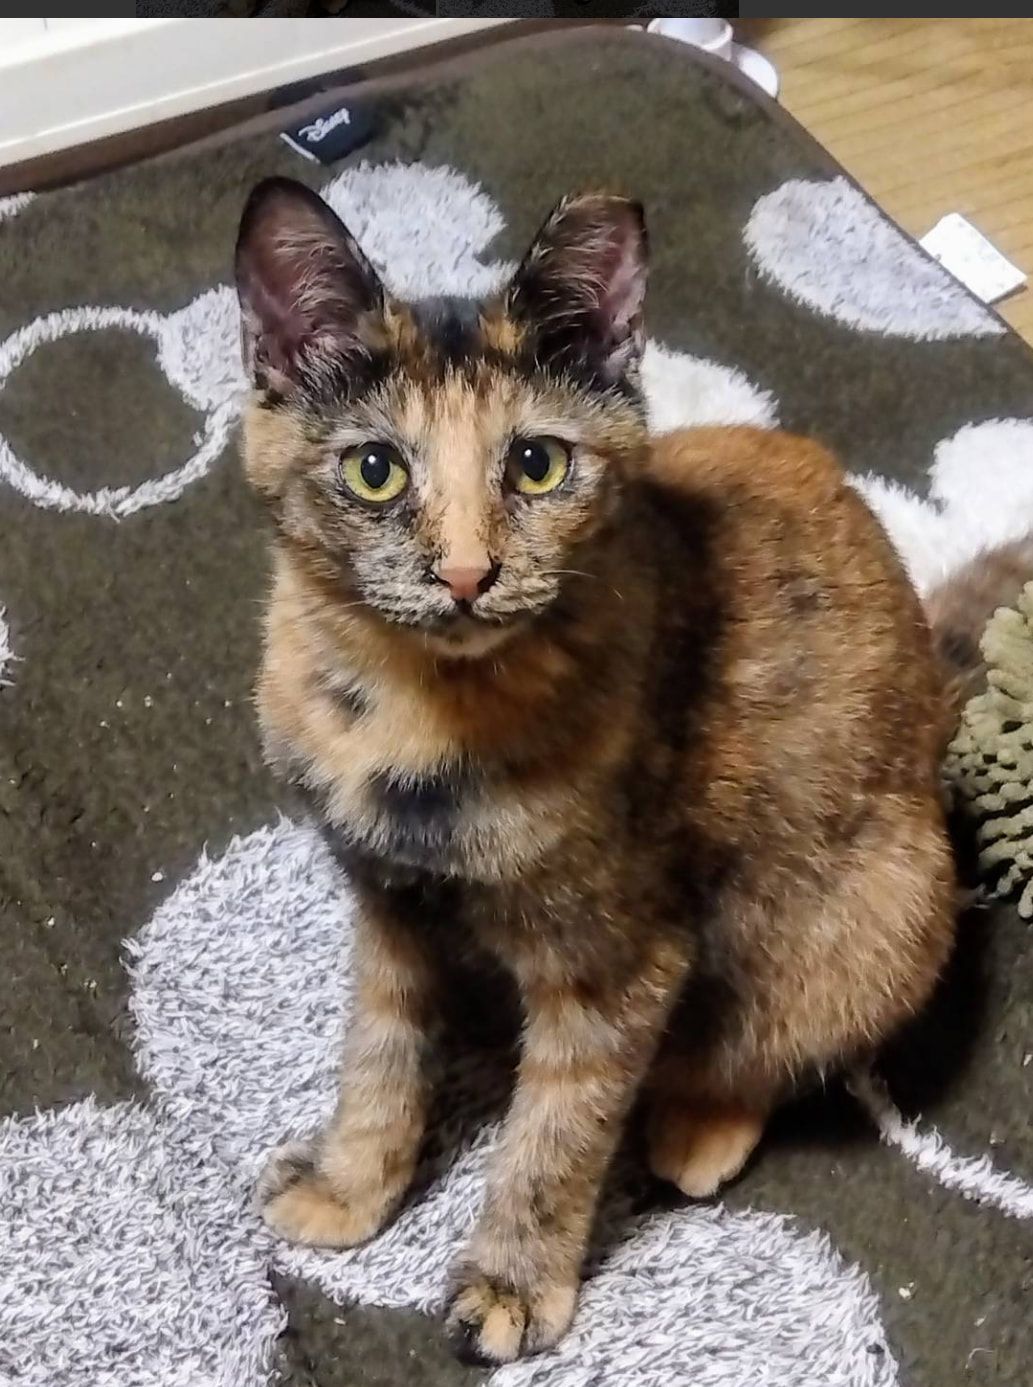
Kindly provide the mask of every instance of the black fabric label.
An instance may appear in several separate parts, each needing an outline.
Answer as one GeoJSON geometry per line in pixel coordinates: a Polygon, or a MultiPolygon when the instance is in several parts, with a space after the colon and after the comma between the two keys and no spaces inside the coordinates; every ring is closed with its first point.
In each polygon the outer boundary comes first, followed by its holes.
{"type": "Polygon", "coordinates": [[[367,108],[355,105],[341,105],[318,115],[310,117],[302,124],[284,131],[281,138],[300,154],[308,159],[328,165],[334,163],[368,140],[374,132],[376,123],[372,112],[367,108]]]}

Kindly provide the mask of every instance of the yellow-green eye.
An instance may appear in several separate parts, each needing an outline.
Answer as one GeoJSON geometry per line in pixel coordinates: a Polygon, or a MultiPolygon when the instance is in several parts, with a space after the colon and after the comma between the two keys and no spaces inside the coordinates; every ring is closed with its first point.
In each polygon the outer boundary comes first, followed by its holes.
{"type": "Polygon", "coordinates": [[[388,444],[370,443],[351,450],[343,455],[340,465],[341,475],[348,489],[361,500],[377,504],[386,503],[398,497],[408,485],[408,474],[396,450],[388,444]]]}
{"type": "Polygon", "coordinates": [[[518,438],[511,445],[506,459],[512,483],[517,491],[525,495],[540,495],[550,492],[560,485],[568,473],[570,465],[570,453],[568,447],[557,439],[546,437],[533,438],[518,438]]]}

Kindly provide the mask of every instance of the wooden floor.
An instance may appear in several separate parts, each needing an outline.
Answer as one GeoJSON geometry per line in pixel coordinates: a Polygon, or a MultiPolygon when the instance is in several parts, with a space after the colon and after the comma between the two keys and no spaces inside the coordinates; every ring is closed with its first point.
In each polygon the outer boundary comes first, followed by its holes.
{"type": "MultiPolygon", "coordinates": [[[[842,19],[741,20],[742,37],[771,57],[782,77],[782,103],[908,232],[920,237],[945,213],[958,211],[972,221],[1008,258],[1033,277],[1033,19],[842,19]]],[[[1033,289],[1025,288],[996,308],[1033,345],[1033,289]]]]}

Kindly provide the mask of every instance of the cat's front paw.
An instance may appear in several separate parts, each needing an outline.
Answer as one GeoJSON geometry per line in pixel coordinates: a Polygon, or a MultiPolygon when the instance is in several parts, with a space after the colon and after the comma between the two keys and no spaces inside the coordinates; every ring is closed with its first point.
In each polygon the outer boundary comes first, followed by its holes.
{"type": "Polygon", "coordinates": [[[477,1269],[467,1268],[458,1275],[446,1312],[446,1324],[457,1356],[464,1362],[491,1365],[511,1362],[520,1357],[538,1352],[555,1344],[568,1328],[574,1313],[577,1285],[544,1284],[532,1289],[518,1289],[501,1278],[480,1273],[477,1269]]]}
{"type": "Polygon", "coordinates": [[[346,1248],[365,1242],[379,1231],[392,1211],[383,1191],[354,1189],[332,1184],[321,1170],[317,1142],[296,1142],[279,1147],[271,1153],[259,1178],[255,1193],[256,1204],[266,1224],[277,1235],[291,1242],[330,1248],[346,1248]]]}

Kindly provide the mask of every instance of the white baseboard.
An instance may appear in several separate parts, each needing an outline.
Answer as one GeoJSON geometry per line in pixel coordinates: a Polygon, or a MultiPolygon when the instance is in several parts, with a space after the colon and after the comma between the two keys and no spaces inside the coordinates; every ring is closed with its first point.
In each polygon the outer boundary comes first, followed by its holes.
{"type": "Polygon", "coordinates": [[[0,30],[0,167],[263,91],[274,87],[513,21],[506,19],[376,19],[344,17],[323,19],[110,19],[3,21],[0,30]]]}

